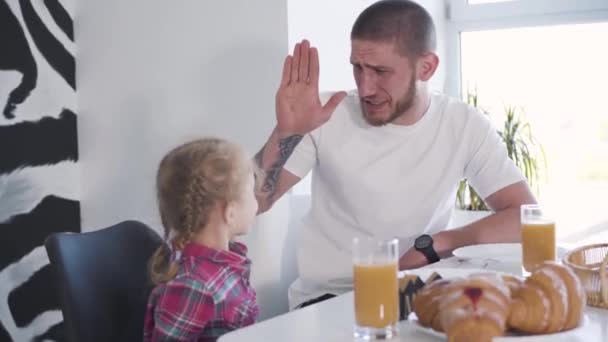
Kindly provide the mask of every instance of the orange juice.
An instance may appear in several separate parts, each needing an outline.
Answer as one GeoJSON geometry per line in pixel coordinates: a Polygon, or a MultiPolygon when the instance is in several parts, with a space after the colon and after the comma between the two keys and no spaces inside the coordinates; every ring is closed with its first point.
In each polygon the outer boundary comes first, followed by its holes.
{"type": "Polygon", "coordinates": [[[540,222],[527,222],[522,224],[522,246],[523,268],[530,273],[535,266],[547,260],[556,260],[556,239],[555,222],[542,221],[540,222]]]}
{"type": "Polygon", "coordinates": [[[399,314],[398,295],[398,278],[397,280],[398,268],[397,263],[389,263],[391,264],[369,265],[354,265],[354,272],[355,314],[357,325],[366,327],[381,328],[397,323],[399,314]]]}

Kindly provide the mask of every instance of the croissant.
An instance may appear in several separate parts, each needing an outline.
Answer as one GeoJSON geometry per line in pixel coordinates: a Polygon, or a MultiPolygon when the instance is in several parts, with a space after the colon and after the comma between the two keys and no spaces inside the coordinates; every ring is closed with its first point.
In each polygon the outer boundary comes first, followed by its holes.
{"type": "Polygon", "coordinates": [[[545,291],[533,282],[527,282],[513,293],[512,302],[508,323],[509,327],[513,328],[522,332],[537,334],[545,332],[549,324],[549,320],[550,300],[545,291]]]}
{"type": "Polygon", "coordinates": [[[565,323],[562,330],[569,330],[578,326],[582,321],[586,304],[586,293],[580,280],[572,270],[562,265],[552,262],[545,262],[542,267],[554,270],[564,282],[566,286],[568,301],[568,312],[565,323]]]}
{"type": "Polygon", "coordinates": [[[443,295],[446,286],[453,282],[453,279],[441,279],[432,282],[423,287],[415,296],[413,302],[413,308],[421,325],[432,328],[437,331],[443,331],[439,318],[439,309],[440,299],[443,295]]]}
{"type": "Polygon", "coordinates": [[[501,277],[504,282],[509,289],[512,296],[517,290],[519,290],[524,283],[523,280],[515,276],[505,274],[501,276],[501,277]]]}
{"type": "Polygon", "coordinates": [[[490,342],[493,337],[504,335],[510,306],[510,290],[500,277],[476,276],[450,284],[446,289],[440,305],[439,311],[441,325],[446,332],[449,342],[471,341],[490,342]]]}
{"type": "Polygon", "coordinates": [[[470,277],[477,278],[489,278],[491,282],[502,283],[508,288],[510,295],[523,285],[523,280],[518,277],[512,275],[506,274],[499,274],[492,272],[484,272],[482,273],[474,273],[470,275],[470,277]]]}
{"type": "Polygon", "coordinates": [[[535,269],[520,288],[514,292],[508,323],[509,327],[525,333],[537,334],[544,333],[554,333],[559,331],[571,329],[579,325],[582,319],[586,301],[585,294],[579,279],[573,272],[566,267],[553,262],[545,262],[535,269]]]}

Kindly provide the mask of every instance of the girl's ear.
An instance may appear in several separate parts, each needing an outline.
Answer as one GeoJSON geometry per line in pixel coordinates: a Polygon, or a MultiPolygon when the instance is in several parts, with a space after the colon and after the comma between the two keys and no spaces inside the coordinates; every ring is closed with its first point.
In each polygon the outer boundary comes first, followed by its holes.
{"type": "Polygon", "coordinates": [[[236,223],[236,203],[233,201],[228,201],[222,206],[223,208],[223,218],[226,224],[231,227],[236,223]]]}

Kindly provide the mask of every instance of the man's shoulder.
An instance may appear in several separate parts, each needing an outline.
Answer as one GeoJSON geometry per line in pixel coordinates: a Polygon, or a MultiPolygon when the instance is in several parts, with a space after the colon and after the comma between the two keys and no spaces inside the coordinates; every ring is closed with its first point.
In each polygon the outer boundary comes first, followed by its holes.
{"type": "MultiPolygon", "coordinates": [[[[347,91],[347,96],[343,99],[332,114],[330,120],[323,125],[321,129],[328,130],[338,129],[340,131],[347,129],[357,123],[362,117],[361,109],[358,95],[356,90],[347,91]]],[[[332,95],[336,93],[335,91],[320,92],[320,99],[322,104],[325,105],[332,95]]]]}
{"type": "Polygon", "coordinates": [[[437,92],[432,94],[431,97],[432,101],[435,102],[435,106],[437,109],[452,115],[468,115],[476,109],[465,102],[455,97],[442,93],[437,92]]]}
{"type": "Polygon", "coordinates": [[[441,117],[450,125],[458,126],[464,128],[478,128],[487,124],[489,118],[487,116],[484,112],[457,98],[441,93],[434,93],[432,96],[432,101],[435,102],[434,106],[438,111],[442,113],[441,117]]]}

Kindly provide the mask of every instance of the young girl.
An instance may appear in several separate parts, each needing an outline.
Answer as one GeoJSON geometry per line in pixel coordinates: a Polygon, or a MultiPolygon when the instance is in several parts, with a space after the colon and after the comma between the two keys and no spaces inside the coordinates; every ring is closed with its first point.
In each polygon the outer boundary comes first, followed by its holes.
{"type": "Polygon", "coordinates": [[[254,323],[258,314],[256,295],[249,282],[250,261],[246,256],[247,249],[243,244],[232,241],[235,236],[246,233],[253,222],[258,208],[255,193],[254,164],[238,146],[223,140],[210,138],[195,141],[179,146],[166,155],[160,164],[157,176],[157,192],[160,214],[168,244],[160,247],[151,259],[151,276],[156,285],[150,296],[144,325],[144,341],[214,341],[222,334],[254,323]]]}

